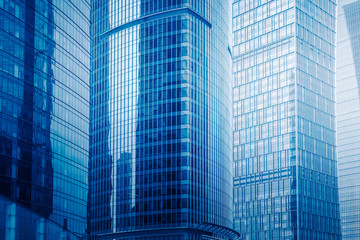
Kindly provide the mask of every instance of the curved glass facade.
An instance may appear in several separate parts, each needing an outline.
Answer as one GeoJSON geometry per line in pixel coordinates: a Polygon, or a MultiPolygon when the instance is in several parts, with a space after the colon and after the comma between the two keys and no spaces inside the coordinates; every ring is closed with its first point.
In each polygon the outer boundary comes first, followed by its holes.
{"type": "Polygon", "coordinates": [[[0,195],[0,239],[78,239],[84,236],[86,228],[88,183],[89,117],[89,84],[90,51],[89,31],[90,3],[86,1],[40,0],[0,0],[0,195]]]}
{"type": "Polygon", "coordinates": [[[341,217],[342,237],[344,240],[360,238],[360,40],[360,28],[359,24],[360,20],[360,0],[341,0],[338,6],[338,20],[336,67],[337,67],[336,78],[336,104],[337,147],[338,159],[340,212],[341,217]]]}
{"type": "Polygon", "coordinates": [[[188,239],[190,235],[197,239],[201,234],[229,238],[237,235],[229,229],[232,225],[231,132],[231,61],[228,43],[229,33],[229,1],[162,0],[104,1],[96,1],[92,1],[92,40],[91,109],[90,206],[90,228],[92,237],[101,239],[148,238],[158,239],[162,236],[188,239]]]}

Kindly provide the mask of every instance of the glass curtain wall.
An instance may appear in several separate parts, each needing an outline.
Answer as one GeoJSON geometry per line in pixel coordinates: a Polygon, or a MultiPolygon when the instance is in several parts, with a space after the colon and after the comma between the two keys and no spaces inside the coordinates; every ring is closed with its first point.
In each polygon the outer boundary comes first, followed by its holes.
{"type": "Polygon", "coordinates": [[[340,211],[341,218],[342,239],[357,239],[360,235],[360,144],[360,28],[359,24],[360,18],[360,1],[350,0],[339,1],[338,14],[336,61],[336,99],[337,103],[336,112],[337,134],[337,148],[339,181],[340,211]]]}
{"type": "Polygon", "coordinates": [[[89,31],[90,3],[86,1],[62,1],[50,0],[46,1],[38,0],[21,1],[17,0],[0,0],[0,195],[0,239],[79,239],[86,234],[87,199],[89,134],[89,103],[90,51],[89,31]]]}
{"type": "Polygon", "coordinates": [[[90,226],[92,238],[109,239],[143,238],[148,239],[167,239],[170,235],[175,239],[199,239],[200,235],[215,236],[227,239],[237,235],[231,230],[232,224],[231,110],[231,61],[228,41],[230,33],[229,24],[229,1],[162,0],[96,1],[92,2],[92,46],[91,107],[90,210],[90,226]]]}
{"type": "Polygon", "coordinates": [[[239,231],[245,239],[340,239],[339,213],[335,153],[334,82],[335,18],[336,2],[328,0],[316,2],[297,0],[256,1],[233,1],[233,46],[234,94],[233,98],[234,120],[234,142],[233,151],[235,174],[234,182],[235,230],[239,231]]]}

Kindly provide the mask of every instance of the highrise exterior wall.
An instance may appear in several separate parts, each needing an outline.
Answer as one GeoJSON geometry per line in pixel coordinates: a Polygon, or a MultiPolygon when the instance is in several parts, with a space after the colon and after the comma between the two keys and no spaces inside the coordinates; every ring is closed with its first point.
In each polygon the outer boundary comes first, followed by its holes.
{"type": "Polygon", "coordinates": [[[296,94],[297,98],[297,115],[298,181],[298,228],[299,238],[322,239],[340,239],[340,224],[338,190],[337,169],[335,142],[335,49],[336,1],[330,0],[328,1],[314,2],[300,1],[296,2],[297,10],[296,14],[297,24],[296,32],[297,42],[297,72],[296,76],[297,82],[296,94]]]}
{"type": "Polygon", "coordinates": [[[229,1],[195,1],[191,0],[159,1],[140,0],[142,1],[92,1],[92,66],[91,87],[92,91],[90,176],[91,180],[90,199],[90,227],[93,239],[97,236],[105,239],[114,237],[125,238],[124,232],[136,234],[142,230],[144,238],[153,234],[148,230],[180,228],[178,234],[187,229],[200,230],[209,223],[214,224],[212,230],[232,226],[231,133],[231,61],[228,41],[230,33],[229,24],[229,1]]]}
{"type": "Polygon", "coordinates": [[[338,239],[340,235],[335,152],[334,83],[335,1],[323,1],[315,3],[310,1],[278,0],[274,1],[233,1],[233,17],[234,103],[234,160],[235,174],[234,183],[235,229],[241,232],[244,237],[252,239],[338,239]]]}
{"type": "Polygon", "coordinates": [[[78,239],[86,234],[88,175],[89,105],[90,49],[89,32],[90,2],[80,1],[0,0],[0,194],[0,239],[58,239],[63,238],[78,239]]]}
{"type": "Polygon", "coordinates": [[[342,239],[354,239],[359,238],[360,234],[360,141],[360,40],[360,29],[359,25],[360,17],[360,1],[350,0],[339,1],[338,12],[336,59],[336,103],[337,149],[339,181],[339,192],[342,235],[342,239]]]}

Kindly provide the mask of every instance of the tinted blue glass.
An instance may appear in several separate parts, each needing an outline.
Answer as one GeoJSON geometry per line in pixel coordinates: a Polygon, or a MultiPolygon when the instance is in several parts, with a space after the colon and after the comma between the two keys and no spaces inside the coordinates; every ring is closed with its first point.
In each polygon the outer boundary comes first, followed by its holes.
{"type": "Polygon", "coordinates": [[[339,1],[338,12],[337,54],[336,91],[337,109],[336,109],[338,165],[339,179],[340,213],[341,217],[342,235],[342,239],[355,239],[360,237],[360,188],[359,184],[360,174],[360,41],[359,43],[360,33],[359,23],[360,17],[360,1],[350,0],[339,1]]]}
{"type": "Polygon", "coordinates": [[[5,216],[0,222],[0,239],[54,239],[63,238],[77,239],[86,233],[87,188],[89,124],[89,70],[90,65],[89,50],[89,27],[90,5],[87,1],[50,1],[34,0],[25,1],[11,0],[0,0],[0,174],[0,215],[5,216]]]}
{"type": "Polygon", "coordinates": [[[340,233],[335,152],[334,84],[335,2],[329,0],[316,2],[295,0],[258,1],[233,1],[233,19],[234,99],[234,158],[235,176],[234,181],[235,229],[241,232],[246,239],[340,239],[340,233]]]}
{"type": "Polygon", "coordinates": [[[181,0],[171,1],[144,1],[93,1],[92,18],[92,68],[91,83],[92,93],[90,178],[91,219],[90,226],[93,238],[113,239],[124,237],[158,239],[163,235],[186,239],[191,237],[199,238],[201,234],[210,235],[223,234],[225,238],[237,235],[229,229],[232,225],[231,140],[230,64],[231,60],[228,48],[229,26],[229,5],[227,1],[218,2],[181,0]]]}

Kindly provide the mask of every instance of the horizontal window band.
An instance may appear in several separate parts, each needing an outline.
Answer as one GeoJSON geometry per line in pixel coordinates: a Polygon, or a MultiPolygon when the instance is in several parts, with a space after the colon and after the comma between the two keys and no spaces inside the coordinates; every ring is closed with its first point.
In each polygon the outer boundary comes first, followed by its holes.
{"type": "Polygon", "coordinates": [[[166,11],[146,16],[132,21],[119,26],[113,29],[109,30],[101,35],[100,34],[101,39],[103,37],[107,37],[115,33],[134,26],[145,22],[163,18],[182,14],[189,14],[194,16],[203,22],[210,28],[212,27],[212,24],[206,19],[197,13],[193,10],[187,7],[185,8],[179,8],[166,11]]]}

